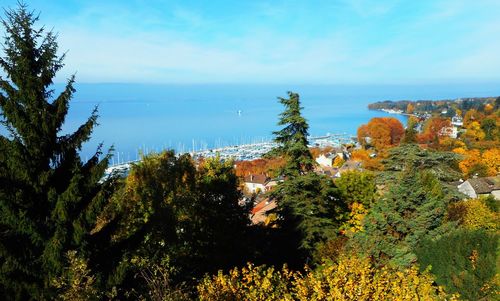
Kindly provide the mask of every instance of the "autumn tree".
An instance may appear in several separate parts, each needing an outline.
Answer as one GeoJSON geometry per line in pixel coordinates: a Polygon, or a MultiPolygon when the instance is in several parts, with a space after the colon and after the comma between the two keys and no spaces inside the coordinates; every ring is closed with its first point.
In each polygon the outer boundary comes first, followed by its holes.
{"type": "Polygon", "coordinates": [[[406,113],[409,114],[413,114],[415,108],[413,104],[412,103],[408,103],[407,107],[406,108],[406,113]]]}
{"type": "Polygon", "coordinates": [[[360,144],[365,147],[369,143],[370,137],[369,138],[369,133],[367,125],[361,125],[357,130],[357,139],[360,144]]]}
{"type": "Polygon", "coordinates": [[[335,183],[339,190],[341,196],[349,206],[355,202],[362,204],[368,208],[374,204],[377,197],[375,181],[375,177],[373,173],[369,172],[353,171],[349,171],[342,174],[342,177],[338,178],[335,183]]]}
{"type": "Polygon", "coordinates": [[[500,149],[498,148],[491,148],[493,149],[486,150],[482,155],[482,160],[483,164],[487,167],[487,172],[489,176],[494,176],[499,174],[500,172],[500,149]]]}
{"type": "Polygon", "coordinates": [[[486,136],[485,132],[483,131],[479,122],[475,121],[470,121],[466,127],[466,131],[462,138],[472,141],[478,141],[483,140],[486,136]]]}
{"type": "Polygon", "coordinates": [[[465,115],[463,121],[464,126],[467,127],[469,126],[471,122],[479,122],[484,117],[482,113],[479,112],[475,109],[471,109],[467,111],[466,110],[465,115]]]}
{"type": "Polygon", "coordinates": [[[500,138],[500,129],[499,131],[500,126],[500,122],[493,118],[486,118],[481,121],[481,129],[484,133],[485,134],[484,139],[487,140],[496,140],[500,138]]]}
{"type": "Polygon", "coordinates": [[[447,211],[447,219],[453,221],[458,221],[459,225],[467,229],[474,230],[479,230],[479,229],[495,231],[500,229],[500,215],[496,212],[490,209],[485,201],[480,199],[472,199],[470,200],[464,200],[450,204],[447,211]]]}
{"type": "Polygon", "coordinates": [[[100,147],[88,161],[82,161],[79,153],[83,143],[90,139],[91,134],[97,123],[97,110],[93,111],[88,119],[75,132],[62,134],[61,130],[69,109],[69,104],[74,92],[74,75],[69,78],[62,92],[56,95],[52,87],[54,75],[64,66],[64,55],[58,57],[58,44],[54,33],[35,26],[39,16],[20,3],[18,9],[8,9],[2,22],[5,32],[4,55],[0,60],[4,75],[0,80],[0,105],[3,125],[7,135],[0,135],[0,246],[0,290],[4,299],[17,299],[21,300],[54,298],[55,291],[50,286],[50,281],[61,275],[65,269],[67,252],[72,250],[90,261],[92,268],[102,257],[98,250],[107,246],[107,239],[93,230],[112,190],[110,180],[103,176],[111,155],[101,156],[100,147]]]}
{"type": "Polygon", "coordinates": [[[403,126],[400,121],[395,118],[384,117],[380,118],[372,118],[368,124],[361,126],[358,130],[358,141],[366,141],[370,144],[374,146],[378,150],[379,150],[397,145],[400,141],[404,134],[404,130],[403,126]]]}
{"type": "Polygon", "coordinates": [[[426,120],[423,127],[423,132],[418,135],[418,141],[423,144],[433,144],[437,146],[439,143],[439,139],[446,136],[445,129],[451,127],[451,123],[449,119],[445,118],[437,117],[433,117],[426,120]]]}
{"type": "MultiPolygon", "coordinates": [[[[119,225],[122,230],[115,238],[118,242],[124,242],[128,247],[129,257],[134,258],[134,262],[130,263],[126,262],[122,265],[123,281],[128,281],[136,268],[135,262],[147,261],[148,265],[158,265],[167,259],[176,267],[178,273],[171,276],[176,280],[184,280],[242,263],[244,259],[243,244],[246,229],[249,221],[247,208],[237,205],[241,194],[238,190],[238,179],[233,170],[233,161],[220,162],[220,158],[208,158],[197,169],[188,155],[176,156],[172,150],[158,154],[152,154],[142,158],[141,162],[133,166],[123,188],[115,196],[115,207],[114,214],[124,216],[119,225]]],[[[129,289],[137,286],[137,282],[128,282],[129,289]]]]}
{"type": "Polygon", "coordinates": [[[470,150],[456,149],[453,151],[460,154],[464,157],[459,163],[459,167],[465,177],[471,177],[476,175],[481,176],[486,176],[488,173],[488,168],[485,164],[482,159],[482,155],[480,151],[476,149],[470,150]]]}

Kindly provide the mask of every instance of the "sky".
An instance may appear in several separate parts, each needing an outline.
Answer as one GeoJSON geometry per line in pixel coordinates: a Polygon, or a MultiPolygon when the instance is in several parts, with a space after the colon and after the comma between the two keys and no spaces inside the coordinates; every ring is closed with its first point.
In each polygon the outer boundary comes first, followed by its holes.
{"type": "MultiPolygon", "coordinates": [[[[400,0],[258,1],[183,0],[175,1],[145,0],[81,0],[25,0],[30,8],[40,13],[39,25],[59,33],[58,41],[61,52],[67,51],[65,68],[58,74],[56,81],[62,81],[75,72],[78,82],[93,83],[109,82],[162,83],[235,83],[300,84],[403,84],[426,83],[500,82],[500,0],[400,0]]],[[[0,0],[0,7],[16,7],[17,0],[0,0]]]]}

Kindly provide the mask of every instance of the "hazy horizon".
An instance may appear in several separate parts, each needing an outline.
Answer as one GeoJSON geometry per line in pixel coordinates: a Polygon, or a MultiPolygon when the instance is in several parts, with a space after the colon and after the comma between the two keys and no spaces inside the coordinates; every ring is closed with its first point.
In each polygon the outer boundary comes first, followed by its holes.
{"type": "MultiPolygon", "coordinates": [[[[65,68],[56,76],[56,82],[63,82],[70,75],[76,73],[78,82],[87,83],[211,84],[339,84],[421,84],[500,83],[500,61],[497,54],[500,44],[495,38],[500,30],[500,22],[497,17],[500,10],[500,1],[488,0],[473,1],[459,0],[413,1],[388,0],[375,2],[366,0],[308,1],[212,1],[208,2],[188,1],[117,1],[78,0],[58,1],[31,0],[26,2],[33,11],[40,12],[39,26],[45,25],[59,34],[58,39],[60,53],[67,52],[65,68]]],[[[16,8],[17,0],[1,0],[0,8],[16,8]]]]}

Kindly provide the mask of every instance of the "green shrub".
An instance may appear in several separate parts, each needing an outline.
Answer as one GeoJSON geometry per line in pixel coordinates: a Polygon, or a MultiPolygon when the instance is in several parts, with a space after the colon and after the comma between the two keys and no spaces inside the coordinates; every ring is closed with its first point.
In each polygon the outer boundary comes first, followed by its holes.
{"type": "Polygon", "coordinates": [[[424,270],[431,265],[431,271],[436,277],[437,284],[445,287],[449,293],[459,293],[464,300],[496,300],[494,296],[498,293],[498,279],[495,280],[496,275],[498,255],[497,251],[499,235],[495,233],[489,233],[483,230],[471,230],[461,229],[454,232],[435,241],[425,240],[417,250],[417,254],[421,269],[424,270]]]}

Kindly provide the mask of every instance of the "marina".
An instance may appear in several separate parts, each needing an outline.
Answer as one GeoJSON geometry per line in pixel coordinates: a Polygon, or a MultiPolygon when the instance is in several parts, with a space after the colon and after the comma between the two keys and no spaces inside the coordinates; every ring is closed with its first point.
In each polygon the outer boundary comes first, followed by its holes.
{"type": "MultiPolygon", "coordinates": [[[[272,141],[267,141],[265,142],[261,142],[222,147],[218,148],[187,152],[180,152],[177,154],[182,154],[189,153],[194,159],[205,158],[210,158],[218,156],[223,160],[248,161],[254,160],[260,158],[278,145],[272,141]]],[[[355,138],[345,133],[339,134],[331,134],[329,133],[323,136],[311,137],[308,138],[310,147],[319,147],[323,148],[329,146],[336,147],[344,144],[355,143],[355,138]]],[[[127,174],[133,164],[139,162],[140,158],[132,161],[120,162],[119,156],[116,165],[113,159],[111,166],[107,168],[106,175],[114,173],[127,174]]]]}

